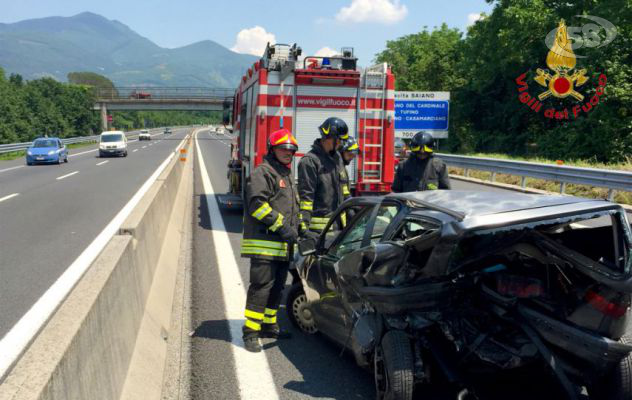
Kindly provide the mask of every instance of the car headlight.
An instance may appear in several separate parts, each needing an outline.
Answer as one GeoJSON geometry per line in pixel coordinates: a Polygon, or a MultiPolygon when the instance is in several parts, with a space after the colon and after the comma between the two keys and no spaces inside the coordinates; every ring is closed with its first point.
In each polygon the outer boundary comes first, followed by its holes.
{"type": "Polygon", "coordinates": [[[56,152],[53,150],[52,150],[48,152],[48,155],[52,155],[56,152]]]}
{"type": "Polygon", "coordinates": [[[32,152],[29,150],[27,150],[27,155],[32,156],[32,152]]]}

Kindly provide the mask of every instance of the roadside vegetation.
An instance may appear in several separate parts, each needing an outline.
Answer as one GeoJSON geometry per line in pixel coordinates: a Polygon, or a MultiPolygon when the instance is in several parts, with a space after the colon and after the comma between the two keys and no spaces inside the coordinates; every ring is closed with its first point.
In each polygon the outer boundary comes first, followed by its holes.
{"type": "MultiPolygon", "coordinates": [[[[632,30],[632,3],[628,0],[599,0],[576,2],[560,0],[525,0],[501,1],[487,0],[495,5],[490,15],[484,15],[464,33],[444,25],[430,29],[426,27],[420,32],[387,42],[385,49],[376,56],[377,62],[389,62],[396,77],[396,89],[408,91],[451,91],[448,147],[450,152],[467,154],[498,153],[529,158],[538,157],[553,160],[591,160],[605,165],[625,163],[632,154],[632,30]],[[587,83],[576,89],[586,97],[581,103],[572,98],[560,99],[551,97],[543,102],[542,112],[536,113],[519,101],[516,79],[525,72],[529,93],[536,95],[545,90],[533,80],[538,68],[547,69],[546,60],[549,49],[545,44],[545,38],[564,18],[568,26],[582,26],[591,21],[576,15],[598,16],[611,22],[617,29],[617,37],[609,44],[602,46],[584,46],[574,51],[578,56],[576,69],[586,69],[587,83]],[[600,73],[608,77],[604,95],[599,97],[599,104],[589,112],[566,120],[547,119],[543,114],[548,107],[560,110],[584,103],[595,95],[600,73]]],[[[604,40],[605,32],[601,29],[599,41],[604,40]]]]}

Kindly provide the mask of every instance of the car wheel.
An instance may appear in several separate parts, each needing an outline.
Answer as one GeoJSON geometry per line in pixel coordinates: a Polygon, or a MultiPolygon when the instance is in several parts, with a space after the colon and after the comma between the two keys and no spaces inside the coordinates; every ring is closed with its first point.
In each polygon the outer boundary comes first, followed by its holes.
{"type": "Polygon", "coordinates": [[[59,156],[57,162],[58,165],[61,165],[63,162],[63,160],[61,156],[59,156]]]}
{"type": "Polygon", "coordinates": [[[376,398],[380,400],[411,400],[413,396],[414,381],[413,370],[414,366],[413,357],[410,341],[405,332],[397,330],[391,330],[386,333],[382,339],[380,346],[377,346],[374,355],[374,372],[376,391],[376,398]]]}
{"type": "Polygon", "coordinates": [[[68,163],[68,156],[66,156],[64,160],[65,163],[68,163]]]}
{"type": "Polygon", "coordinates": [[[127,157],[128,154],[126,150],[123,154],[123,157],[127,157]]]}
{"type": "Polygon", "coordinates": [[[317,332],[316,323],[305,294],[302,287],[302,285],[299,281],[299,283],[292,285],[287,295],[286,308],[290,322],[305,334],[314,334],[317,332]]]}
{"type": "MultiPolygon", "coordinates": [[[[598,382],[588,388],[590,399],[605,400],[632,400],[632,354],[629,354],[611,371],[598,382]]],[[[619,342],[625,344],[632,344],[632,334],[622,336],[619,342]]]]}
{"type": "Polygon", "coordinates": [[[28,162],[26,163],[28,166],[32,166],[34,164],[31,162],[26,161],[28,162]]]}

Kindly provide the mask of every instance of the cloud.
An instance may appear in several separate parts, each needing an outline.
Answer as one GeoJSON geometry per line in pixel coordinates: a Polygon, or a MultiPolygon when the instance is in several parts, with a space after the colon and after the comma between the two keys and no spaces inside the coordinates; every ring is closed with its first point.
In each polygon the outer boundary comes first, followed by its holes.
{"type": "Polygon", "coordinates": [[[233,51],[239,53],[249,54],[257,56],[261,56],[265,49],[267,43],[275,44],[276,40],[275,35],[266,31],[262,26],[255,26],[248,29],[242,29],[237,35],[235,45],[230,49],[233,51]]]}
{"type": "Polygon", "coordinates": [[[477,21],[483,18],[481,13],[470,13],[467,18],[468,20],[467,26],[471,26],[472,25],[477,21]]]}
{"type": "Polygon", "coordinates": [[[399,21],[405,18],[408,13],[407,6],[400,4],[400,0],[352,0],[351,4],[347,7],[341,8],[336,16],[336,20],[340,22],[362,23],[363,22],[375,22],[385,24],[391,24],[399,21]]]}
{"type": "Polygon", "coordinates": [[[333,49],[329,47],[325,46],[317,51],[314,55],[314,56],[323,57],[329,57],[340,54],[339,51],[333,49]]]}

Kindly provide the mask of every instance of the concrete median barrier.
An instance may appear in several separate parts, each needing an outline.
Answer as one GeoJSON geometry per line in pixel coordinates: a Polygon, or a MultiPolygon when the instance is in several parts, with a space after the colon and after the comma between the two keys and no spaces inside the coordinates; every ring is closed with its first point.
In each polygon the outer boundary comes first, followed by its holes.
{"type": "MultiPolygon", "coordinates": [[[[91,266],[15,365],[0,386],[0,400],[35,399],[119,399],[124,390],[129,368],[139,339],[141,327],[145,322],[150,297],[161,299],[153,294],[156,284],[161,291],[173,291],[175,284],[175,273],[173,279],[157,278],[156,267],[161,265],[160,258],[163,253],[163,242],[171,226],[170,219],[174,209],[178,197],[187,163],[180,161],[177,153],[134,209],[91,266]]],[[[168,330],[172,294],[163,297],[165,303],[152,308],[165,310],[159,325],[161,330],[168,330]]],[[[185,148],[191,144],[188,140],[183,143],[185,148]]],[[[177,216],[182,220],[181,211],[177,216]]]]}

